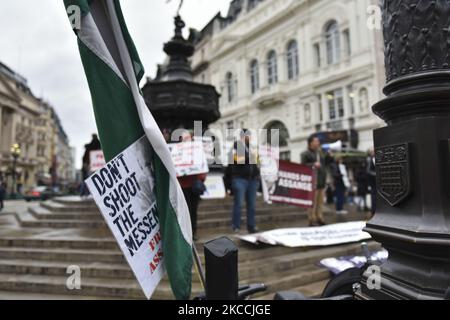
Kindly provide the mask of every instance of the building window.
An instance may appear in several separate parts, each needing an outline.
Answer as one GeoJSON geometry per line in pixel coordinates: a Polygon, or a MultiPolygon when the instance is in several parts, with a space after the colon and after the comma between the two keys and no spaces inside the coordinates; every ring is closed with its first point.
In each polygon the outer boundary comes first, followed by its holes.
{"type": "Polygon", "coordinates": [[[260,0],[249,0],[248,3],[248,10],[250,10],[256,7],[256,6],[259,1],[260,0]]]}
{"type": "Polygon", "coordinates": [[[227,131],[228,130],[234,130],[234,122],[232,119],[231,121],[227,121],[226,124],[227,131]]]}
{"type": "Polygon", "coordinates": [[[344,106],[343,95],[343,91],[342,89],[338,89],[327,93],[328,106],[329,114],[329,120],[333,120],[345,117],[344,116],[344,106]]]}
{"type": "Polygon", "coordinates": [[[363,113],[367,112],[369,110],[369,106],[368,91],[366,88],[361,88],[359,91],[359,102],[360,112],[363,113]]]}
{"type": "Polygon", "coordinates": [[[277,130],[279,139],[279,143],[278,146],[282,148],[284,147],[288,147],[289,143],[289,133],[286,127],[282,122],[278,121],[274,121],[266,127],[267,131],[267,135],[268,143],[272,144],[272,130],[277,130]]]}
{"type": "Polygon", "coordinates": [[[340,60],[340,36],[339,29],[338,25],[336,21],[332,21],[327,25],[325,34],[327,54],[327,63],[330,64],[334,64],[339,62],[340,60]]]}
{"type": "Polygon", "coordinates": [[[305,104],[304,109],[304,120],[306,124],[310,124],[311,122],[311,108],[310,104],[305,104]]]}
{"type": "Polygon", "coordinates": [[[229,104],[235,100],[236,92],[235,84],[233,76],[234,75],[230,72],[228,72],[226,76],[226,84],[228,96],[227,95],[229,104]]]}
{"type": "Polygon", "coordinates": [[[319,121],[322,122],[323,120],[323,110],[322,99],[322,95],[317,95],[318,104],[319,116],[319,121]]]}
{"type": "Polygon", "coordinates": [[[353,85],[349,85],[348,87],[347,85],[348,102],[349,101],[350,112],[352,115],[355,114],[355,105],[354,100],[355,102],[355,96],[356,96],[354,92],[353,85]]]}
{"type": "Polygon", "coordinates": [[[259,91],[259,64],[257,60],[256,59],[252,61],[250,65],[250,73],[251,87],[251,91],[253,95],[258,89],[259,91]]]}
{"type": "Polygon", "coordinates": [[[282,151],[284,152],[280,152],[280,160],[287,161],[291,161],[291,152],[289,151],[282,151]]]}
{"type": "Polygon", "coordinates": [[[288,79],[290,80],[295,79],[298,77],[299,73],[299,63],[298,50],[298,46],[297,41],[293,40],[288,44],[287,51],[287,59],[288,79]]]}
{"type": "Polygon", "coordinates": [[[343,31],[343,36],[345,48],[345,55],[348,57],[352,56],[351,55],[351,44],[350,33],[349,29],[347,29],[343,31]]]}
{"type": "Polygon", "coordinates": [[[278,73],[277,60],[277,56],[276,52],[273,50],[271,51],[270,51],[267,57],[267,65],[268,81],[269,86],[278,82],[278,73]]]}
{"type": "Polygon", "coordinates": [[[320,68],[321,66],[321,58],[320,45],[321,44],[317,43],[315,44],[314,45],[314,60],[315,58],[314,65],[315,67],[320,68]]]}

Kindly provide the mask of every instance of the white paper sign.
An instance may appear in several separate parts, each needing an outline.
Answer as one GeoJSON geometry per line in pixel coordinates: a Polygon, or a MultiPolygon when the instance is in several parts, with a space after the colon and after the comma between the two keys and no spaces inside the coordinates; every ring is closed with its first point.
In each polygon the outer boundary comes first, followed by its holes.
{"type": "Polygon", "coordinates": [[[99,170],[104,167],[106,163],[105,160],[104,155],[102,150],[96,150],[94,151],[90,151],[89,155],[90,159],[90,168],[89,168],[91,172],[95,172],[95,171],[99,170]]]}
{"type": "Polygon", "coordinates": [[[370,234],[362,231],[366,224],[364,221],[359,221],[355,222],[351,222],[335,224],[320,227],[298,228],[277,229],[261,233],[242,236],[239,236],[240,239],[248,242],[256,244],[260,242],[272,245],[279,245],[289,247],[323,246],[341,244],[355,242],[371,238],[370,234]]]}
{"type": "Polygon", "coordinates": [[[147,138],[143,137],[130,146],[119,155],[90,177],[86,182],[97,205],[118,243],[146,296],[149,299],[165,273],[160,228],[157,213],[152,166],[152,149],[147,138]]]}
{"type": "Polygon", "coordinates": [[[209,170],[205,152],[203,148],[203,141],[189,141],[187,142],[169,144],[168,146],[171,153],[172,157],[178,177],[185,176],[207,173],[209,170]]]}
{"type": "Polygon", "coordinates": [[[201,199],[207,200],[216,199],[222,199],[226,197],[226,192],[222,175],[208,175],[204,183],[206,187],[206,189],[205,193],[201,196],[201,199]]]}

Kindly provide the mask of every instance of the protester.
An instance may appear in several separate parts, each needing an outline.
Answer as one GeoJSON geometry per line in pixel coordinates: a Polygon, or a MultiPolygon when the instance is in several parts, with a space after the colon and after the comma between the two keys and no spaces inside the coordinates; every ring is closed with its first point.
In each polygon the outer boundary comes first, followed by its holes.
{"type": "Polygon", "coordinates": [[[371,211],[372,217],[375,213],[376,209],[376,196],[377,192],[376,183],[376,179],[375,158],[375,153],[373,148],[371,148],[368,152],[367,163],[366,167],[367,171],[367,182],[371,197],[371,211]]]}
{"type": "Polygon", "coordinates": [[[4,200],[6,196],[6,187],[4,183],[0,181],[0,210],[1,212],[4,208],[4,200]]]}
{"type": "Polygon", "coordinates": [[[232,225],[233,232],[237,233],[240,231],[241,217],[241,210],[242,204],[245,198],[247,210],[247,229],[249,233],[253,233],[257,232],[255,217],[256,197],[260,184],[260,171],[258,166],[259,162],[259,158],[257,152],[253,152],[250,144],[251,136],[251,132],[246,129],[242,129],[240,136],[240,141],[235,142],[233,148],[232,153],[233,157],[232,162],[229,166],[229,170],[231,175],[231,187],[234,198],[232,225]]]}
{"type": "Polygon", "coordinates": [[[308,210],[309,220],[309,226],[325,225],[326,224],[323,218],[323,212],[324,192],[326,181],[326,177],[325,160],[321,152],[321,143],[318,137],[312,136],[308,138],[308,150],[302,153],[301,158],[301,162],[305,165],[315,167],[317,174],[315,196],[313,203],[313,208],[308,210]]]}
{"type": "Polygon", "coordinates": [[[347,170],[343,162],[342,157],[337,157],[334,163],[332,163],[330,168],[331,174],[334,180],[334,185],[336,201],[336,212],[339,214],[346,214],[349,212],[346,210],[344,210],[345,199],[346,197],[346,192],[350,186],[347,170]]]}
{"type": "Polygon", "coordinates": [[[92,151],[101,150],[101,144],[97,134],[92,134],[92,139],[90,143],[85,145],[85,151],[82,160],[82,180],[83,180],[80,187],[80,196],[82,197],[86,197],[90,195],[89,189],[88,189],[86,184],[84,182],[90,175],[91,174],[90,167],[90,152],[92,151]]]}
{"type": "MultiPolygon", "coordinates": [[[[197,217],[198,207],[200,200],[200,196],[204,193],[205,189],[204,182],[206,178],[206,174],[198,174],[194,175],[178,177],[178,180],[182,189],[185,198],[187,203],[190,215],[193,235],[193,239],[197,241],[197,217]]],[[[181,142],[188,142],[192,141],[192,136],[190,132],[186,130],[183,134],[181,138],[181,142]]]]}
{"type": "Polygon", "coordinates": [[[358,199],[357,203],[358,209],[365,212],[369,211],[366,198],[367,198],[368,184],[368,176],[367,172],[366,165],[367,164],[363,163],[358,167],[356,174],[357,190],[357,199],[358,199]]]}

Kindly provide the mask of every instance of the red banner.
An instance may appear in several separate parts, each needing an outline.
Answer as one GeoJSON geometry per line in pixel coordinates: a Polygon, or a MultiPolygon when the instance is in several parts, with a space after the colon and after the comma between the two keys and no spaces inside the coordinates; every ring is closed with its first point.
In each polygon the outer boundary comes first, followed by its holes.
{"type": "Polygon", "coordinates": [[[263,175],[263,188],[266,200],[270,202],[290,204],[305,208],[309,208],[313,207],[313,201],[315,193],[316,177],[315,170],[311,167],[286,161],[280,160],[277,175],[267,176],[263,175]]]}

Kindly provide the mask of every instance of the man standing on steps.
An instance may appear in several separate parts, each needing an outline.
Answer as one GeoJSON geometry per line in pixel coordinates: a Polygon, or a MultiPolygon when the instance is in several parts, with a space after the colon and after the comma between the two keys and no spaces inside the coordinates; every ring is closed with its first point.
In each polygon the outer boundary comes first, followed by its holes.
{"type": "Polygon", "coordinates": [[[313,202],[313,208],[308,210],[309,222],[309,226],[325,225],[323,217],[324,190],[326,182],[326,174],[325,163],[324,158],[321,152],[321,144],[319,138],[315,136],[310,136],[308,139],[308,150],[302,153],[301,158],[302,164],[313,167],[315,168],[317,173],[316,188],[315,197],[313,202]]]}
{"type": "Polygon", "coordinates": [[[234,198],[232,224],[233,232],[237,233],[240,231],[241,215],[241,209],[244,198],[246,200],[247,212],[247,229],[249,233],[256,233],[257,231],[255,217],[256,196],[260,185],[260,171],[258,165],[259,159],[256,151],[252,150],[250,142],[251,138],[250,130],[244,129],[240,133],[240,141],[235,142],[232,152],[233,160],[230,165],[231,177],[231,186],[234,198]]]}

